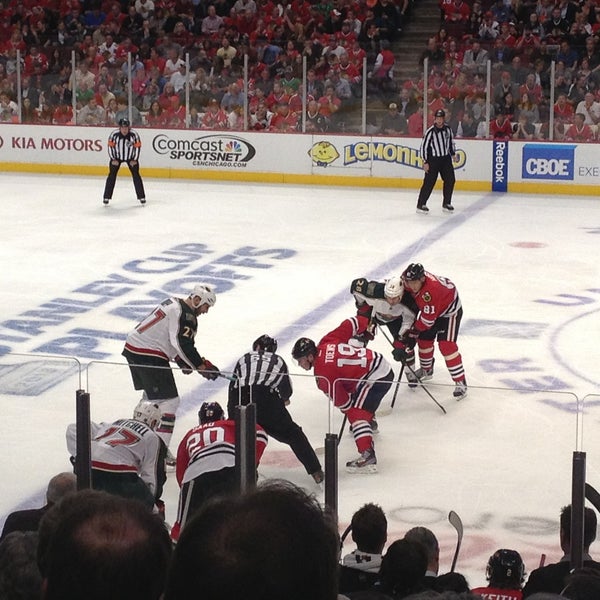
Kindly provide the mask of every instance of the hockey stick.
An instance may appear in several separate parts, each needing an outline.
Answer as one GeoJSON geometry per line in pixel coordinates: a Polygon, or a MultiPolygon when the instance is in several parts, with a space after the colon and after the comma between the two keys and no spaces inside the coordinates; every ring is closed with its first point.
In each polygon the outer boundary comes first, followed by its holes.
{"type": "Polygon", "coordinates": [[[233,382],[237,379],[233,376],[231,376],[221,373],[223,372],[219,372],[218,376],[226,379],[231,382],[233,382]]]}
{"type": "MultiPolygon", "coordinates": [[[[402,368],[406,367],[416,380],[420,386],[434,402],[442,411],[445,415],[447,413],[446,409],[440,404],[421,380],[416,374],[415,370],[403,360],[402,363],[402,368]]],[[[387,341],[393,346],[393,342],[384,331],[382,328],[382,333],[387,341]]]]}
{"type": "Polygon", "coordinates": [[[600,493],[592,486],[588,483],[585,483],[585,498],[593,505],[596,510],[600,512],[600,493]]]}
{"type": "Polygon", "coordinates": [[[339,447],[339,444],[342,438],[346,424],[347,420],[347,416],[345,413],[344,415],[341,427],[338,435],[337,444],[339,447]]]}
{"type": "Polygon", "coordinates": [[[401,364],[401,369],[399,374],[391,404],[391,409],[393,410],[396,400],[400,384],[404,371],[405,365],[403,361],[401,364]]]}
{"type": "MultiPolygon", "coordinates": [[[[337,442],[338,447],[342,437],[345,429],[347,418],[345,414],[339,431],[337,442]]],[[[325,451],[325,447],[323,446],[319,446],[314,449],[315,453],[318,455],[323,455],[325,451]]]]}
{"type": "Polygon", "coordinates": [[[462,521],[460,517],[455,511],[451,510],[448,515],[448,519],[450,523],[455,529],[457,533],[457,542],[455,551],[452,562],[451,568],[451,572],[454,572],[456,565],[462,541],[463,535],[463,525],[462,521]]]}
{"type": "Polygon", "coordinates": [[[350,523],[347,527],[342,534],[340,538],[340,549],[342,549],[344,544],[345,540],[350,533],[352,529],[352,524],[350,523]]]}

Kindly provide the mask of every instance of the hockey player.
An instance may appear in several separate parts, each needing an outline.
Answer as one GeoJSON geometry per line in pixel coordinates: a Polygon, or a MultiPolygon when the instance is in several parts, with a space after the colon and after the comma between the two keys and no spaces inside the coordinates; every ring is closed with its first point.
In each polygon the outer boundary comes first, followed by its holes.
{"type": "Polygon", "coordinates": [[[525,570],[523,561],[520,555],[517,551],[508,549],[499,549],[489,559],[486,570],[486,578],[488,581],[488,586],[473,589],[472,593],[480,595],[484,600],[494,600],[498,599],[507,600],[522,600],[523,595],[522,588],[525,577],[525,570]]]}
{"type": "MultiPolygon", "coordinates": [[[[91,423],[91,479],[93,488],[124,497],[138,499],[151,508],[161,504],[160,500],[166,479],[165,468],[166,446],[155,431],[161,419],[160,407],[155,403],[141,400],[134,410],[132,419],[121,419],[111,423],[91,423]]],[[[76,425],[72,424],[67,427],[67,448],[72,457],[76,457],[76,425]]]]}
{"type": "Polygon", "coordinates": [[[322,483],[324,476],[320,462],[301,427],[295,423],[286,407],[293,392],[287,365],[283,358],[276,353],[277,341],[265,333],[253,342],[252,351],[245,354],[237,361],[233,371],[235,376],[229,386],[228,414],[232,420],[234,407],[239,404],[255,403],[257,423],[263,427],[269,436],[290,446],[296,456],[316,483],[322,483]]]}
{"type": "Polygon", "coordinates": [[[106,180],[103,198],[103,205],[108,205],[113,194],[118,172],[123,161],[128,165],[133,181],[137,197],[139,201],[143,206],[146,202],[145,193],[143,182],[139,172],[139,159],[141,148],[141,140],[138,134],[132,130],[130,120],[122,117],[119,121],[119,129],[115,130],[109,137],[108,142],[108,152],[110,160],[109,167],[109,173],[106,180]]]}
{"type": "MultiPolygon", "coordinates": [[[[172,539],[177,541],[186,521],[194,514],[207,499],[214,496],[234,493],[238,490],[235,475],[235,424],[233,420],[225,420],[223,410],[217,401],[202,404],[198,413],[199,425],[187,432],[179,445],[177,453],[176,476],[181,489],[179,500],[177,519],[171,531],[172,539]]],[[[261,426],[257,425],[256,446],[256,459],[257,467],[268,442],[268,438],[261,426]]]]}
{"type": "MultiPolygon", "coordinates": [[[[358,314],[365,316],[376,325],[386,325],[391,335],[394,349],[406,347],[402,340],[407,331],[412,327],[418,308],[411,294],[405,290],[401,276],[393,276],[384,282],[370,281],[365,278],[358,278],[352,282],[350,290],[354,297],[358,314]]],[[[395,360],[404,359],[409,366],[413,367],[415,363],[414,352],[407,348],[401,357],[393,353],[395,360]]]]}
{"type": "MultiPolygon", "coordinates": [[[[407,374],[410,382],[423,381],[432,379],[434,363],[434,342],[436,338],[441,353],[444,357],[447,367],[455,384],[453,395],[457,401],[467,396],[467,386],[462,359],[456,342],[463,313],[460,297],[454,284],[445,277],[437,276],[425,271],[421,263],[412,263],[403,272],[402,279],[406,288],[412,295],[419,309],[414,325],[405,335],[404,340],[407,356],[411,348],[418,344],[420,367],[416,372],[407,374]]],[[[399,348],[397,354],[401,356],[403,349],[399,348]]]]}
{"type": "Polygon", "coordinates": [[[161,420],[157,432],[168,447],[173,432],[177,410],[180,401],[174,377],[170,367],[170,361],[175,361],[186,375],[196,370],[204,377],[211,380],[217,379],[220,373],[219,369],[198,353],[194,342],[197,330],[197,316],[207,313],[217,300],[213,287],[206,284],[197,284],[186,299],[172,297],[163,301],[128,334],[122,354],[128,361],[135,390],[143,390],[143,398],[157,403],[161,410],[161,420]]]}
{"type": "Polygon", "coordinates": [[[360,456],[356,459],[346,463],[347,471],[351,473],[373,473],[377,471],[377,462],[374,446],[372,421],[382,399],[390,388],[393,378],[393,371],[381,354],[364,347],[363,335],[369,323],[367,317],[357,316],[343,321],[340,326],[330,332],[316,345],[311,339],[304,337],[297,340],[292,350],[292,356],[304,370],[314,370],[317,387],[326,394],[347,418],[360,456]]]}

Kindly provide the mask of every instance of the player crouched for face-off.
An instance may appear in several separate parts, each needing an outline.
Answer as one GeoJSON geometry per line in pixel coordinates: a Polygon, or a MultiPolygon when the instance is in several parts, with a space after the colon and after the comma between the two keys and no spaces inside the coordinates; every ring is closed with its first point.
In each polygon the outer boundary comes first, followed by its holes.
{"type": "MultiPolygon", "coordinates": [[[[184,375],[196,371],[206,379],[215,380],[220,376],[220,370],[198,352],[195,343],[199,316],[207,313],[216,303],[216,293],[211,285],[202,283],[195,286],[187,298],[170,297],[164,300],[149,313],[127,336],[122,354],[128,362],[134,388],[143,391],[142,399],[157,403],[161,410],[161,421],[156,431],[168,447],[171,439],[176,419],[176,414],[180,401],[175,379],[170,366],[171,361],[177,363],[184,375]]],[[[174,464],[174,460],[169,459],[169,463],[174,464]]]]}
{"type": "Polygon", "coordinates": [[[292,350],[292,356],[305,371],[313,370],[318,388],[325,393],[342,412],[348,420],[360,457],[346,463],[346,470],[351,473],[375,473],[377,469],[377,460],[374,447],[372,421],[382,399],[390,389],[393,378],[393,371],[382,355],[364,347],[363,334],[369,325],[369,320],[361,315],[343,321],[340,326],[330,332],[316,345],[311,339],[304,337],[297,340],[292,350]]]}
{"type": "MultiPolygon", "coordinates": [[[[187,432],[178,446],[176,468],[176,478],[181,489],[176,522],[171,531],[171,538],[177,542],[181,531],[192,516],[209,498],[237,493],[238,484],[235,472],[235,421],[225,418],[223,409],[218,402],[204,402],[198,411],[199,425],[187,432]]],[[[256,425],[256,467],[258,465],[268,442],[267,434],[261,426],[256,425]]]]}
{"type": "MultiPolygon", "coordinates": [[[[156,431],[161,419],[160,407],[155,403],[143,400],[135,407],[132,419],[120,419],[111,423],[91,423],[91,476],[93,489],[102,490],[112,494],[139,500],[149,507],[162,511],[165,507],[160,499],[166,479],[165,468],[166,446],[156,431]]],[[[72,424],[67,427],[67,448],[72,457],[76,457],[76,425],[72,424]]]]}
{"type": "Polygon", "coordinates": [[[415,385],[419,382],[431,379],[433,375],[434,359],[434,343],[437,339],[439,349],[444,358],[448,370],[455,384],[453,395],[457,401],[467,397],[467,384],[461,355],[457,344],[457,340],[463,313],[461,301],[456,287],[453,282],[445,277],[434,275],[426,271],[421,263],[410,263],[403,273],[402,279],[406,288],[412,295],[419,310],[413,326],[406,334],[406,345],[413,347],[418,344],[420,368],[411,373],[412,377],[409,381],[415,385]]]}

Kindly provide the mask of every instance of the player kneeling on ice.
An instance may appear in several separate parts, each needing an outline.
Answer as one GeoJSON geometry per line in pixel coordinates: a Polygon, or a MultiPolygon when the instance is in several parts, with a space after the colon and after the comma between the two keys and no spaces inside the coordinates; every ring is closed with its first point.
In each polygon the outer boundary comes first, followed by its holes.
{"type": "MultiPolygon", "coordinates": [[[[155,430],[161,421],[161,412],[157,403],[141,400],[135,408],[132,419],[121,419],[111,423],[91,423],[91,478],[92,488],[116,495],[139,500],[151,508],[157,507],[161,510],[165,507],[160,499],[166,479],[165,468],[166,446],[155,430]]],[[[76,425],[72,424],[67,427],[67,448],[72,457],[76,457],[76,425]]]]}
{"type": "Polygon", "coordinates": [[[360,457],[345,464],[349,473],[373,473],[377,471],[377,461],[373,442],[374,418],[382,399],[389,390],[393,379],[393,370],[382,355],[363,346],[365,341],[372,336],[367,330],[370,321],[365,317],[359,316],[344,320],[337,328],[325,335],[317,345],[311,339],[303,337],[297,340],[292,350],[292,355],[302,369],[314,371],[317,385],[347,417],[360,457]]]}
{"type": "MultiPolygon", "coordinates": [[[[198,411],[199,425],[187,432],[178,447],[176,465],[176,477],[181,489],[178,508],[177,519],[171,531],[172,540],[177,541],[185,524],[193,515],[209,498],[237,493],[238,489],[235,470],[235,421],[225,419],[223,408],[216,402],[204,402],[198,411]]],[[[268,442],[267,434],[260,425],[256,426],[256,461],[257,467],[268,442]]]]}

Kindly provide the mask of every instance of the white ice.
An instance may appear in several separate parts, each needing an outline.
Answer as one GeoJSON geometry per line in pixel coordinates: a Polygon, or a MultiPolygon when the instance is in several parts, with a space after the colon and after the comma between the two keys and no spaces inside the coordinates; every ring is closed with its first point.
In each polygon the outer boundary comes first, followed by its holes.
{"type": "MultiPolygon", "coordinates": [[[[75,390],[90,391],[94,421],[127,417],[138,400],[120,353],[124,335],[155,301],[208,278],[221,288],[215,308],[200,318],[197,342],[200,352],[226,371],[261,333],[274,334],[295,378],[295,392],[290,409],[315,446],[322,446],[327,429],[337,432],[342,419],[290,357],[291,344],[302,334],[318,339],[355,311],[348,285],[358,275],[378,279],[400,272],[409,262],[420,261],[431,272],[449,277],[458,287],[465,308],[459,344],[470,386],[467,400],[454,402],[450,377],[437,350],[435,375],[427,388],[448,411],[445,416],[423,390],[410,391],[401,383],[394,411],[389,414],[391,392],[382,404],[377,449],[379,473],[361,476],[346,474],[342,465],[357,454],[348,431],[339,446],[339,521],[343,532],[353,512],[368,500],[381,504],[388,516],[390,542],[416,524],[430,526],[441,542],[441,573],[449,570],[456,538],[446,516],[451,508],[461,514],[466,532],[457,567],[474,586],[483,584],[487,558],[500,546],[521,552],[529,572],[546,553],[548,562],[560,558],[557,521],[560,508],[570,501],[572,452],[586,452],[588,482],[600,486],[599,385],[598,356],[600,292],[599,276],[600,206],[596,198],[455,193],[453,215],[442,214],[440,190],[433,192],[428,216],[414,214],[416,190],[305,187],[192,181],[146,181],[148,205],[138,205],[128,173],[121,173],[110,207],[101,206],[103,178],[2,174],[1,303],[4,308],[0,325],[0,391],[4,435],[1,472],[0,522],[15,508],[42,505],[46,482],[53,474],[70,468],[64,440],[65,426],[74,420],[75,390]]],[[[198,404],[209,398],[226,404],[226,382],[176,374],[183,399],[172,447],[195,422],[198,404]]],[[[260,478],[284,477],[324,497],[287,448],[271,440],[260,468],[260,478]]],[[[175,518],[178,488],[171,475],[164,494],[169,522],[175,518]]],[[[392,361],[387,342],[380,334],[372,344],[392,361]]]]}

